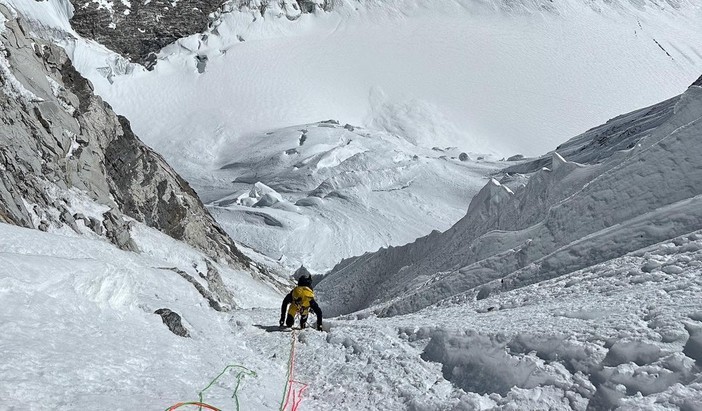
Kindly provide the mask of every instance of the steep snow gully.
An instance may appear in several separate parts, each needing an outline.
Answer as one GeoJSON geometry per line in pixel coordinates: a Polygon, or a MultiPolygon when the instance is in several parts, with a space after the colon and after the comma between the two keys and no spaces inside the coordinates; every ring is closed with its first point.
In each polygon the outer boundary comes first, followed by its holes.
{"type": "MultiPolygon", "coordinates": [[[[316,223],[314,211],[322,209],[361,227],[343,244],[356,251],[349,239],[378,224],[415,223],[428,233],[432,213],[457,214],[468,187],[477,192],[461,219],[443,216],[446,228],[405,244],[345,259],[314,284],[325,313],[324,330],[281,330],[277,328],[282,289],[291,286],[283,259],[245,249],[253,264],[235,264],[148,226],[147,222],[124,216],[124,229],[134,247],[119,249],[100,233],[105,204],[86,194],[76,177],[60,180],[65,215],[96,216],[91,230],[84,218],[62,225],[63,213],[37,230],[0,222],[0,409],[5,410],[314,410],[702,410],[702,86],[702,77],[681,95],[616,118],[571,139],[546,156],[521,161],[497,173],[501,161],[479,160],[455,147],[420,147],[421,134],[398,135],[403,125],[418,123],[412,112],[400,124],[387,117],[409,106],[388,104],[369,124],[383,124],[383,131],[329,122],[300,122],[298,108],[264,98],[241,116],[266,107],[303,126],[253,133],[213,161],[209,156],[222,146],[183,131],[198,129],[175,107],[188,99],[172,98],[161,107],[149,106],[150,91],[174,92],[162,83],[178,77],[188,86],[227,83],[226,61],[240,56],[234,49],[204,72],[190,71],[195,53],[217,57],[219,41],[188,48],[197,35],[170,47],[150,75],[116,58],[99,87],[124,84],[104,92],[124,107],[143,83],[148,94],[131,108],[146,138],[172,158],[187,172],[216,164],[210,176],[190,175],[211,200],[210,209],[235,216],[222,223],[237,241],[237,218],[247,214],[255,227],[241,235],[281,236],[280,226],[316,223]],[[175,125],[155,131],[144,124],[156,112],[175,125]],[[399,216],[390,212],[411,201],[413,212],[399,216]],[[431,203],[450,196],[439,209],[431,203]],[[373,218],[382,206],[384,220],[373,218]],[[475,187],[487,173],[494,177],[475,187]],[[140,71],[132,79],[126,67],[140,71]],[[455,182],[470,173],[469,183],[455,182]],[[197,151],[205,143],[211,151],[197,151]]],[[[42,35],[61,41],[86,67],[94,62],[96,46],[80,38],[67,24],[70,8],[65,1],[19,2],[21,11],[36,12],[32,25],[18,25],[12,2],[0,0],[0,32],[6,44],[20,44],[32,53],[14,53],[11,45],[0,50],[0,104],[48,129],[74,123],[72,98],[55,102],[50,93],[68,95],[54,71],[46,79],[46,100],[27,92],[32,79],[14,75],[24,63],[45,69],[41,44],[18,36],[42,35]],[[39,104],[61,116],[41,117],[31,108],[39,104]],[[54,15],[39,14],[53,6],[54,15]]],[[[215,27],[225,33],[243,18],[257,18],[241,32],[269,48],[268,40],[285,41],[287,31],[308,30],[315,20],[300,9],[319,14],[322,26],[338,22],[328,7],[342,2],[284,0],[272,5],[265,1],[240,2],[215,27]],[[261,29],[272,10],[283,18],[261,29]]],[[[686,2],[586,2],[590,14],[608,7],[641,7],[653,28],[666,26],[685,7],[700,11],[686,2]]],[[[519,10],[556,15],[580,3],[486,2],[492,12],[509,13],[519,10]]],[[[38,136],[27,123],[7,120],[2,152],[29,151],[16,136],[38,136]]],[[[403,11],[403,19],[428,8],[408,0],[384,1],[358,2],[368,10],[403,11]]],[[[7,183],[13,207],[38,214],[42,208],[26,194],[27,185],[7,183]]],[[[637,50],[668,48],[676,58],[696,54],[694,47],[672,48],[689,25],[653,46],[648,38],[637,50]]],[[[233,94],[220,90],[204,119],[224,117],[218,105],[233,94]]],[[[36,196],[47,207],[57,207],[56,188],[36,196]]],[[[70,142],[62,140],[52,154],[78,151],[70,142]]],[[[256,55],[256,41],[248,41],[241,51],[256,55]]],[[[213,122],[202,129],[209,133],[228,123],[213,122]]],[[[459,0],[449,10],[465,9],[470,2],[459,0]]],[[[645,66],[637,79],[660,71],[645,66]]],[[[666,57],[663,74],[678,65],[666,57]]],[[[125,0],[117,10],[138,10],[125,0]]],[[[238,138],[213,133],[232,145],[238,138]]],[[[359,8],[357,17],[378,17],[359,8]]],[[[149,185],[128,178],[138,190],[149,185]]],[[[89,6],[110,9],[112,1],[89,6]]],[[[314,242],[313,228],[302,237],[314,242]]],[[[338,24],[336,36],[349,29],[338,24]]],[[[0,167],[6,178],[9,160],[0,167]]],[[[319,234],[320,243],[334,236],[319,234]]]]}

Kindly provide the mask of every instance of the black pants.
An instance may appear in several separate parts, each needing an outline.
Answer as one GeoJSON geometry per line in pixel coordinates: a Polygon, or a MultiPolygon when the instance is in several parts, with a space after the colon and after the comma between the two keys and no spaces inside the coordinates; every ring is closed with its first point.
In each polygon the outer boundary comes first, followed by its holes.
{"type": "MultiPolygon", "coordinates": [[[[287,327],[292,327],[294,323],[295,318],[291,315],[287,314],[285,323],[287,327]]],[[[301,328],[305,329],[308,316],[307,314],[303,315],[301,313],[300,318],[300,328],[301,328]]]]}

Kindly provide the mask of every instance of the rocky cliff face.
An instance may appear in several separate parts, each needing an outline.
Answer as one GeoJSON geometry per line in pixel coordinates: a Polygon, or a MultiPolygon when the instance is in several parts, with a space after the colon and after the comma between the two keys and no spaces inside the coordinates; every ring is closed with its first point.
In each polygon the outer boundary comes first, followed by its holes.
{"type": "Polygon", "coordinates": [[[130,2],[88,2],[71,0],[75,10],[71,23],[74,29],[83,36],[93,39],[133,61],[149,67],[155,63],[156,53],[162,48],[180,38],[205,30],[209,21],[208,15],[218,9],[223,2],[222,0],[188,0],[172,1],[158,0],[148,1],[138,0],[130,2]],[[103,3],[110,4],[106,7],[103,3]]]}
{"type": "Polygon", "coordinates": [[[318,9],[328,10],[331,6],[330,0],[235,0],[231,1],[215,0],[147,0],[88,2],[77,0],[70,0],[75,9],[71,22],[72,27],[84,37],[93,39],[135,62],[150,68],[156,63],[156,54],[164,47],[180,38],[204,31],[212,26],[221,14],[237,10],[247,10],[260,16],[269,14],[294,20],[302,14],[314,12],[318,9]]]}
{"type": "MultiPolygon", "coordinates": [[[[107,238],[122,249],[137,250],[136,244],[130,236],[130,221],[140,221],[190,245],[216,260],[237,267],[250,267],[252,263],[246,258],[212,218],[188,184],[173,171],[160,156],[144,145],[133,133],[126,119],[115,114],[108,105],[92,93],[92,85],[76,71],[62,49],[50,43],[31,37],[28,29],[13,11],[0,4],[0,163],[0,222],[48,231],[72,230],[82,234],[107,238]]],[[[266,273],[252,267],[262,278],[266,273]]]]}

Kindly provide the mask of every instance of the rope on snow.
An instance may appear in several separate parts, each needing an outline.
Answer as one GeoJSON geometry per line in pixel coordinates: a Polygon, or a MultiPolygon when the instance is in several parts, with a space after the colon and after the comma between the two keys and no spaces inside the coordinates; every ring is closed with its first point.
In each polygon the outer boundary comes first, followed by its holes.
{"type": "Polygon", "coordinates": [[[290,355],[288,363],[288,367],[286,377],[287,380],[283,399],[281,402],[281,406],[280,411],[288,411],[288,405],[290,405],[290,411],[297,411],[299,406],[302,401],[302,397],[308,386],[307,384],[294,380],[295,351],[296,345],[296,329],[291,332],[292,337],[290,355]]]}
{"type": "Polygon", "coordinates": [[[198,411],[202,411],[203,408],[214,411],[222,411],[222,410],[211,405],[204,403],[203,396],[204,392],[210,388],[217,380],[229,370],[237,368],[241,370],[236,375],[236,385],[232,395],[232,397],[235,401],[236,410],[239,411],[240,407],[238,396],[238,392],[242,379],[247,376],[251,376],[255,377],[258,375],[255,372],[243,366],[234,364],[225,367],[222,372],[218,375],[203,389],[198,394],[199,398],[199,402],[184,402],[178,403],[166,409],[165,411],[171,411],[183,406],[189,405],[198,406],[198,411]]]}
{"type": "MultiPolygon", "coordinates": [[[[286,384],[281,403],[280,411],[288,411],[288,406],[290,406],[289,411],[298,411],[300,405],[303,399],[303,394],[309,388],[308,384],[298,381],[294,379],[295,354],[296,350],[297,330],[292,330],[291,337],[291,346],[286,376],[286,384]]],[[[198,393],[199,401],[195,402],[181,402],[173,405],[164,411],[172,411],[183,406],[197,406],[199,411],[204,408],[213,411],[223,411],[214,406],[204,403],[203,396],[204,392],[211,388],[220,377],[225,374],[228,370],[236,368],[241,369],[235,376],[237,382],[232,397],[235,400],[236,410],[239,411],[240,407],[238,396],[238,391],[242,379],[247,376],[258,377],[255,372],[243,366],[234,364],[225,367],[222,372],[218,375],[203,389],[198,393]]]]}

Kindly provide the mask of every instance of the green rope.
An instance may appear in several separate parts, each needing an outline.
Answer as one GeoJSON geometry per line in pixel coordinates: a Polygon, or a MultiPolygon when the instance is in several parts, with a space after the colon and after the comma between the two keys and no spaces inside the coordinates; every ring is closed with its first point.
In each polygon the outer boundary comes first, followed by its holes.
{"type": "MultiPolygon", "coordinates": [[[[199,401],[204,403],[203,396],[204,392],[210,388],[217,380],[229,370],[235,368],[242,369],[236,375],[235,377],[237,381],[232,397],[235,401],[236,409],[238,411],[240,410],[240,406],[238,396],[238,390],[240,386],[242,379],[247,376],[257,377],[257,374],[253,371],[243,366],[239,365],[229,365],[224,368],[224,370],[216,377],[203,389],[199,393],[199,401]]],[[[199,407],[199,411],[202,411],[202,407],[199,407]]]]}

